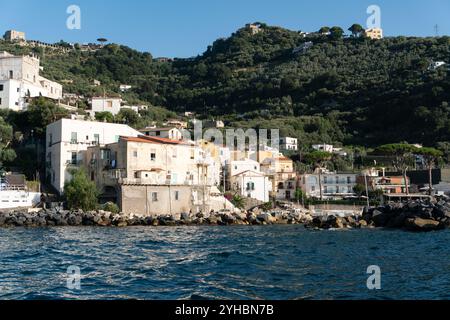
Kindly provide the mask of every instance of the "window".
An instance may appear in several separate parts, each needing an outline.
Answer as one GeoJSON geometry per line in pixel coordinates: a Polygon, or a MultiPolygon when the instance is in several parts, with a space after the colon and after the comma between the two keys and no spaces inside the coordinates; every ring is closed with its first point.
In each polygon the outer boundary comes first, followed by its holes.
{"type": "Polygon", "coordinates": [[[315,186],[311,186],[311,191],[314,192],[315,192],[315,186]]]}
{"type": "Polygon", "coordinates": [[[49,147],[52,146],[53,142],[53,136],[50,132],[49,137],[49,144],[48,145],[49,147]]]}
{"type": "Polygon", "coordinates": [[[110,151],[111,150],[103,149],[101,151],[101,159],[104,160],[110,160],[110,151]]]}
{"type": "Polygon", "coordinates": [[[94,144],[99,145],[100,143],[100,135],[98,134],[94,134],[94,144]]]}
{"type": "Polygon", "coordinates": [[[119,142],[119,140],[120,136],[118,135],[116,135],[115,138],[115,142],[119,142]]]}
{"type": "Polygon", "coordinates": [[[347,183],[350,184],[351,182],[351,177],[347,177],[347,183]]]}
{"type": "Polygon", "coordinates": [[[4,89],[4,85],[2,84],[0,84],[0,91],[3,91],[4,89]]]}
{"type": "Polygon", "coordinates": [[[75,143],[79,142],[77,140],[77,132],[71,132],[71,143],[75,143]]]}
{"type": "Polygon", "coordinates": [[[161,134],[161,132],[160,131],[156,131],[155,134],[156,136],[160,136],[161,134]]]}
{"type": "Polygon", "coordinates": [[[324,178],[324,182],[325,184],[328,183],[328,177],[325,176],[324,178]]]}
{"type": "Polygon", "coordinates": [[[90,136],[86,135],[86,141],[89,141],[89,137],[90,136]]]}
{"type": "Polygon", "coordinates": [[[136,158],[137,158],[138,154],[139,153],[135,150],[134,152],[133,150],[133,157],[136,158]]]}
{"type": "Polygon", "coordinates": [[[13,79],[13,74],[14,76],[13,70],[10,70],[9,73],[9,78],[12,79],[13,79]]]}
{"type": "Polygon", "coordinates": [[[71,163],[72,165],[76,165],[77,163],[77,152],[72,152],[71,155],[71,163]]]}
{"type": "Polygon", "coordinates": [[[0,97],[0,106],[2,103],[2,99],[0,97]]]}
{"type": "Polygon", "coordinates": [[[106,101],[106,107],[108,108],[112,108],[112,101],[106,101]]]}
{"type": "Polygon", "coordinates": [[[151,161],[155,161],[156,159],[156,150],[154,149],[152,149],[150,155],[150,159],[151,161]]]}
{"type": "Polygon", "coordinates": [[[179,191],[175,191],[175,200],[178,201],[179,199],[179,191]]]}
{"type": "Polygon", "coordinates": [[[17,92],[20,92],[20,88],[17,88],[17,92]]]}
{"type": "Polygon", "coordinates": [[[153,202],[157,202],[158,200],[158,193],[156,192],[152,192],[152,200],[153,202]]]}

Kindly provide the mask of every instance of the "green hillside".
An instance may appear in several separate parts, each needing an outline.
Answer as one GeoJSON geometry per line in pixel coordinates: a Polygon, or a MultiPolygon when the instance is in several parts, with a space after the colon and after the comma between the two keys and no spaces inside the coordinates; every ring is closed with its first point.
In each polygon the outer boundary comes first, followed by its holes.
{"type": "MultiPolygon", "coordinates": [[[[220,117],[233,126],[280,128],[282,133],[299,138],[303,147],[319,142],[369,146],[402,141],[431,145],[450,140],[450,82],[448,65],[434,70],[428,69],[432,61],[450,62],[450,38],[410,38],[400,37],[372,40],[360,37],[334,38],[318,34],[305,37],[299,32],[262,24],[262,32],[253,35],[248,28],[240,29],[228,38],[216,40],[201,56],[189,59],[177,59],[167,62],[156,62],[149,53],[141,53],[126,47],[113,44],[95,52],[83,52],[78,49],[66,53],[35,50],[42,58],[45,76],[63,83],[65,91],[89,95],[108,93],[119,93],[119,84],[133,84],[133,90],[124,94],[124,98],[132,103],[144,102],[178,112],[195,111],[204,117],[220,117]],[[293,49],[310,40],[314,45],[304,52],[292,53],[293,49]],[[93,79],[101,80],[103,86],[93,87],[93,79]]],[[[28,51],[0,41],[0,49],[22,54],[28,51]]]]}

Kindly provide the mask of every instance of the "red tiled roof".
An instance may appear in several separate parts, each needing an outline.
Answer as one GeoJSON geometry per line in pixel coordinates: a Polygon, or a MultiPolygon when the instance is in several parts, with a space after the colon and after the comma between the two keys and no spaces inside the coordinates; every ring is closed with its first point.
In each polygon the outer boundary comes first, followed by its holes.
{"type": "Polygon", "coordinates": [[[185,145],[189,145],[183,141],[174,140],[166,138],[156,137],[144,136],[140,136],[138,137],[121,137],[123,140],[133,142],[147,143],[162,144],[185,145]]]}

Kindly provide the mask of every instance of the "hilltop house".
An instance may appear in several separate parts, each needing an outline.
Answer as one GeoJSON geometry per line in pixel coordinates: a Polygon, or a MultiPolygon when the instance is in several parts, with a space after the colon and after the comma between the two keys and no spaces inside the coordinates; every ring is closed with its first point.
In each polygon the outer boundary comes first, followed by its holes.
{"type": "Polygon", "coordinates": [[[18,31],[14,30],[10,30],[6,31],[3,37],[6,41],[26,41],[25,32],[18,31]]]}
{"type": "Polygon", "coordinates": [[[280,138],[280,151],[297,151],[298,149],[298,140],[297,138],[287,137],[284,137],[280,138]]]}
{"type": "Polygon", "coordinates": [[[365,36],[372,39],[382,39],[383,37],[383,30],[380,28],[370,28],[365,30],[365,36]]]}
{"type": "Polygon", "coordinates": [[[15,56],[6,52],[0,52],[0,109],[9,109],[19,111],[26,109],[30,100],[35,97],[43,96],[55,100],[62,99],[62,86],[57,83],[40,76],[40,59],[30,56],[15,56]]]}
{"type": "Polygon", "coordinates": [[[122,99],[118,97],[94,97],[90,100],[91,110],[88,110],[92,117],[95,117],[95,114],[101,112],[110,112],[111,114],[116,115],[120,112],[121,107],[122,99]]]}

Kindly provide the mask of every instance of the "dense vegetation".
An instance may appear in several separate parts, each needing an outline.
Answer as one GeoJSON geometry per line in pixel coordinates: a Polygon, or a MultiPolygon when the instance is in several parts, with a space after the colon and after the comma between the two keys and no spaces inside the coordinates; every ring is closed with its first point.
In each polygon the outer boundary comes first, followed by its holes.
{"type": "MultiPolygon", "coordinates": [[[[130,84],[134,88],[122,96],[131,103],[145,103],[155,106],[161,106],[175,112],[194,111],[204,118],[221,117],[231,126],[281,128],[281,133],[299,138],[302,149],[307,149],[313,143],[327,143],[369,146],[406,141],[449,149],[450,131],[450,84],[449,71],[446,66],[435,70],[428,69],[432,61],[443,61],[450,63],[450,38],[410,38],[400,37],[372,40],[357,36],[343,38],[337,28],[330,37],[319,33],[305,37],[302,33],[262,24],[262,32],[253,35],[248,28],[242,28],[226,39],[218,39],[201,55],[195,58],[161,62],[155,61],[149,53],[141,53],[123,46],[111,44],[95,52],[83,52],[77,49],[66,52],[54,52],[35,48],[33,52],[41,56],[45,76],[63,83],[65,91],[87,96],[106,93],[120,93],[118,84],[130,84]],[[311,40],[314,46],[294,54],[293,48],[311,40]],[[93,86],[93,79],[101,80],[102,86],[93,86]]],[[[28,50],[0,42],[0,49],[23,54],[28,50]]],[[[146,124],[133,118],[138,125],[146,124]]]]}

